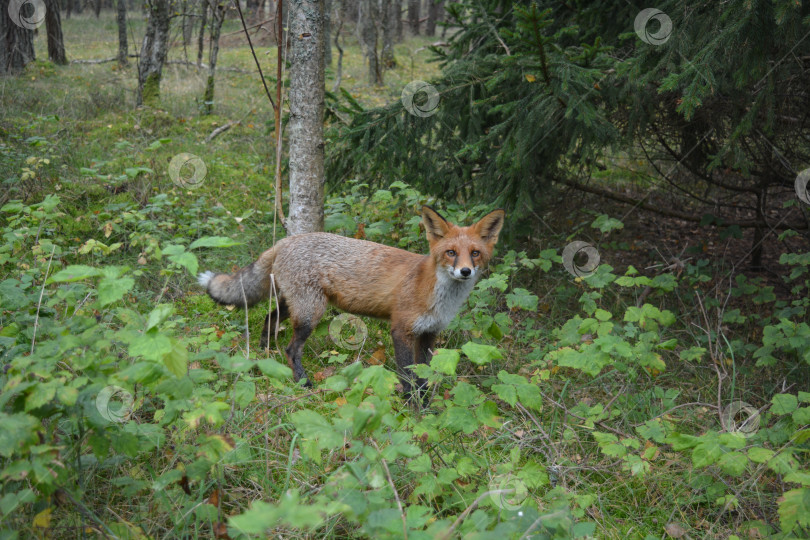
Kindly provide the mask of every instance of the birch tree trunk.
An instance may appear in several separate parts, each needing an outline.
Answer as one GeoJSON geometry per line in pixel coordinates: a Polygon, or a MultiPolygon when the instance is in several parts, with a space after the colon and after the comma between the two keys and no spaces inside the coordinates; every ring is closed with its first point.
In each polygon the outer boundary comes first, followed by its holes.
{"type": "Polygon", "coordinates": [[[123,67],[128,65],[128,44],[126,22],[126,0],[117,0],[117,21],[119,45],[118,54],[118,62],[119,66],[123,67]]]}
{"type": "Polygon", "coordinates": [[[382,46],[380,58],[383,69],[391,69],[396,67],[396,61],[394,53],[394,41],[395,23],[394,18],[396,14],[395,10],[397,2],[390,0],[380,0],[381,25],[382,35],[382,46]]]}
{"type": "Polygon", "coordinates": [[[214,96],[215,74],[219,45],[220,34],[225,15],[225,6],[215,0],[211,0],[210,6],[212,15],[210,28],[211,38],[211,42],[209,58],[209,72],[203,99],[203,106],[204,114],[211,114],[213,107],[214,96]]]}
{"type": "Polygon", "coordinates": [[[137,105],[152,105],[159,101],[162,70],[168,51],[169,25],[169,0],[152,0],[148,6],[149,18],[146,33],[142,44],[139,61],[139,71],[137,105]]]}
{"type": "Polygon", "coordinates": [[[324,106],[324,65],[323,0],[291,0],[290,38],[291,42],[289,104],[290,109],[289,132],[289,144],[290,198],[287,222],[287,234],[292,235],[323,230],[324,216],[324,146],[323,124],[324,106]]]}
{"type": "Polygon", "coordinates": [[[20,4],[20,13],[9,14],[9,0],[2,0],[0,4],[0,74],[18,74],[23,71],[26,65],[35,59],[33,43],[33,30],[22,26],[12,21],[11,17],[14,16],[16,21],[31,26],[30,22],[34,22],[34,18],[40,15],[35,13],[31,4],[20,4]]]}
{"type": "Polygon", "coordinates": [[[45,16],[48,56],[51,61],[58,65],[67,65],[67,61],[64,44],[61,22],[59,4],[58,0],[45,0],[46,11],[45,16]]]}

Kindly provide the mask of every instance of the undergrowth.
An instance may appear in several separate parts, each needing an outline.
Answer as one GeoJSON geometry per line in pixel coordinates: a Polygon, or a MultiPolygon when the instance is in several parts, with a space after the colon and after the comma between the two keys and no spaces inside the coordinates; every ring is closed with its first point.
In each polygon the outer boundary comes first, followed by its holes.
{"type": "MultiPolygon", "coordinates": [[[[431,362],[414,369],[431,383],[432,402],[423,411],[404,401],[397,387],[387,323],[366,319],[340,325],[335,311],[327,316],[305,348],[305,366],[317,384],[311,389],[296,385],[280,351],[292,336],[284,327],[268,352],[258,348],[264,306],[246,313],[217,306],[193,282],[200,269],[227,271],[251,261],[284,232],[274,224],[268,166],[273,149],[255,142],[264,121],[244,122],[210,144],[203,140],[225,117],[198,117],[186,103],[172,110],[98,110],[86,119],[60,102],[39,114],[23,106],[3,117],[0,159],[5,187],[0,214],[0,514],[0,537],[245,538],[265,535],[396,538],[521,538],[802,537],[810,527],[810,473],[807,456],[810,417],[808,296],[810,253],[783,253],[786,296],[759,279],[722,271],[707,257],[675,262],[656,271],[603,264],[575,278],[564,267],[561,255],[570,237],[543,237],[543,246],[504,245],[457,318],[440,338],[431,362]],[[172,157],[183,151],[205,156],[207,175],[199,187],[173,183],[166,171],[172,157]]],[[[372,190],[358,178],[343,180],[327,199],[326,230],[422,252],[426,250],[417,212],[422,203],[436,204],[451,221],[468,224],[489,208],[429,198],[394,178],[383,190],[372,190]]],[[[602,212],[591,212],[577,231],[610,246],[624,223],[602,212]]],[[[224,109],[250,113],[231,100],[224,109]]],[[[99,100],[112,89],[99,84],[99,100]]],[[[10,81],[5,91],[23,93],[10,81]]]]}

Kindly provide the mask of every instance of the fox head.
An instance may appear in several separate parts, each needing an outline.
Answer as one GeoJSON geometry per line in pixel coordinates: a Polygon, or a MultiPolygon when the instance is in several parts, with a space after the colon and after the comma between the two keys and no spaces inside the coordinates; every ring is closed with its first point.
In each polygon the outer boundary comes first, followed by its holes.
{"type": "Polygon", "coordinates": [[[422,221],[425,228],[432,256],[438,269],[446,272],[453,280],[462,281],[477,278],[480,271],[485,268],[491,256],[504,222],[504,210],[496,210],[488,214],[472,226],[462,227],[450,223],[429,206],[422,206],[422,221]]]}

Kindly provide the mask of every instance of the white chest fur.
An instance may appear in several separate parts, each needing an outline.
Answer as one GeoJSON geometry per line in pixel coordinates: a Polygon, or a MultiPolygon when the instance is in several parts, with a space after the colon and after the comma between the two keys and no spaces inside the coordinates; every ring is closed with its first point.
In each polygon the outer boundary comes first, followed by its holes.
{"type": "Polygon", "coordinates": [[[461,281],[452,278],[444,269],[438,269],[437,274],[437,280],[427,312],[419,316],[414,323],[413,330],[414,334],[437,333],[445,328],[457,313],[462,305],[467,299],[475,284],[475,277],[461,281]]]}

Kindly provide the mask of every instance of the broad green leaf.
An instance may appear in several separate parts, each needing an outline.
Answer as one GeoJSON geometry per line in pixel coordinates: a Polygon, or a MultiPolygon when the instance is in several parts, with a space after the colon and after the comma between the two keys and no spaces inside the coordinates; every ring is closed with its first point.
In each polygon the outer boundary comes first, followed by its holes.
{"type": "Polygon", "coordinates": [[[189,245],[188,249],[190,250],[202,247],[231,247],[242,243],[227,237],[214,236],[212,237],[203,237],[196,240],[189,245]]]}
{"type": "Polygon", "coordinates": [[[455,375],[457,366],[460,359],[459,351],[455,349],[438,349],[431,359],[430,362],[430,366],[438,372],[447,375],[455,375]]]}
{"type": "Polygon", "coordinates": [[[289,367],[278,362],[271,358],[266,358],[268,359],[259,360],[256,364],[263,374],[278,379],[288,379],[292,377],[292,371],[289,367]]]}
{"type": "Polygon", "coordinates": [[[172,341],[169,337],[155,329],[152,329],[135,338],[130,344],[128,353],[132,356],[139,356],[145,359],[157,362],[161,361],[165,355],[169,354],[172,350],[172,341]]]}
{"type": "Polygon", "coordinates": [[[252,381],[237,381],[234,385],[233,389],[234,395],[234,400],[237,405],[242,408],[246,407],[251,403],[252,403],[256,395],[256,384],[252,381]]]}
{"type": "Polygon", "coordinates": [[[798,408],[798,400],[796,395],[790,394],[775,394],[771,401],[772,405],[771,410],[774,414],[780,415],[789,414],[798,408]]]}
{"type": "Polygon", "coordinates": [[[55,282],[73,282],[99,276],[103,274],[101,269],[83,265],[71,265],[51,276],[48,280],[48,283],[55,282]]]}
{"type": "Polygon", "coordinates": [[[163,357],[163,362],[169,370],[171,372],[178,377],[182,377],[187,373],[188,359],[188,351],[184,343],[178,340],[172,339],[171,351],[163,357]]]}
{"type": "Polygon", "coordinates": [[[470,361],[478,365],[485,365],[496,359],[501,359],[504,357],[497,348],[493,346],[471,342],[467,342],[462,346],[462,350],[466,356],[470,359],[470,361]]]}
{"type": "Polygon", "coordinates": [[[496,384],[492,385],[492,389],[496,394],[499,398],[507,403],[511,406],[515,406],[517,402],[517,392],[514,386],[509,384],[496,384]]]}
{"type": "Polygon", "coordinates": [[[97,290],[99,303],[103,307],[120,300],[128,291],[132,289],[135,283],[134,278],[125,277],[117,278],[105,277],[99,281],[97,290]]]}
{"type": "Polygon", "coordinates": [[[778,511],[780,518],[781,527],[784,532],[791,532],[797,525],[804,528],[810,527],[810,488],[799,488],[785,492],[782,497],[778,500],[778,511]]]}
{"type": "Polygon", "coordinates": [[[146,329],[148,331],[164,321],[173,313],[174,309],[173,304],[158,304],[150,313],[148,317],[146,329]]]}
{"type": "Polygon", "coordinates": [[[197,258],[193,253],[187,252],[168,256],[169,260],[187,269],[191,275],[196,276],[198,271],[198,262],[197,258]]]}
{"type": "Polygon", "coordinates": [[[303,437],[313,439],[318,441],[321,448],[329,448],[334,449],[342,446],[344,437],[342,431],[337,431],[327,419],[315,411],[306,409],[295,412],[291,415],[291,419],[296,428],[303,437]]]}
{"type": "Polygon", "coordinates": [[[443,416],[444,420],[443,425],[448,428],[455,431],[463,431],[466,435],[474,432],[479,426],[479,422],[473,413],[466,408],[456,406],[452,405],[446,410],[443,416]]]}
{"type": "Polygon", "coordinates": [[[719,467],[726,473],[732,476],[739,476],[744,473],[748,464],[748,459],[745,454],[738,452],[731,452],[723,455],[718,462],[719,467]]]}
{"type": "Polygon", "coordinates": [[[520,309],[535,312],[537,309],[539,300],[537,296],[525,289],[517,288],[510,293],[506,295],[507,306],[511,309],[520,309]]]}
{"type": "Polygon", "coordinates": [[[27,445],[37,442],[37,431],[42,427],[40,420],[33,416],[24,413],[8,414],[0,412],[0,456],[8,458],[12,456],[15,452],[24,452],[27,445]]]}
{"type": "Polygon", "coordinates": [[[747,453],[750,460],[756,463],[764,463],[771,459],[774,455],[776,453],[772,450],[760,447],[753,447],[748,449],[747,453]]]}

